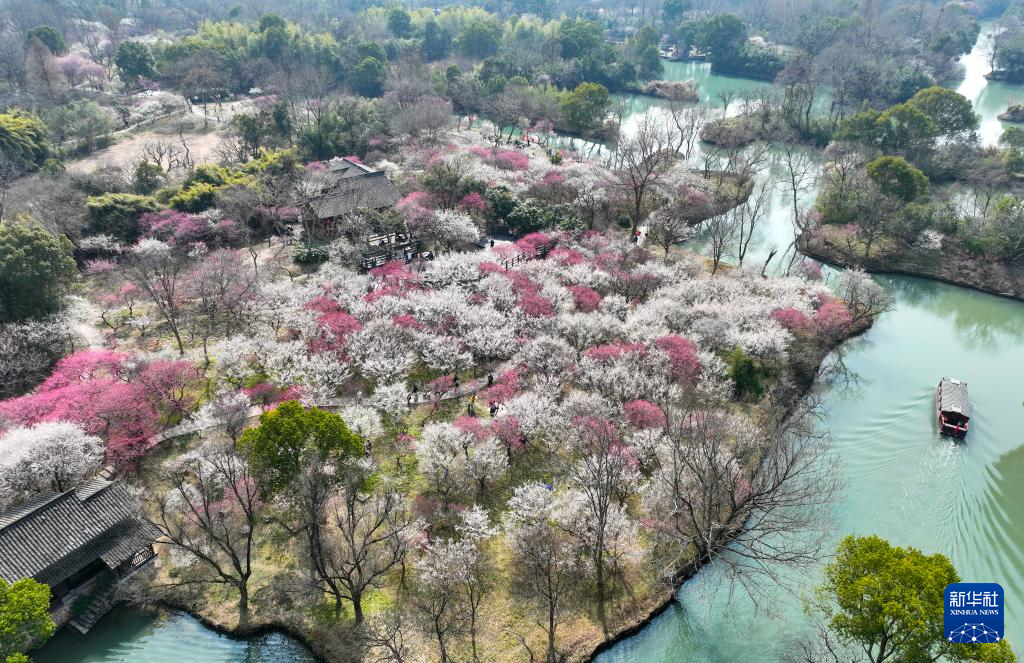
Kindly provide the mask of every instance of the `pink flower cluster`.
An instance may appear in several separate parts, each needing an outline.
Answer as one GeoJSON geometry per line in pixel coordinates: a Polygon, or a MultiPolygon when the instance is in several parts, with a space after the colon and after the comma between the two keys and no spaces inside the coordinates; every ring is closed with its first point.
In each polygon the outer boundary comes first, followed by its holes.
{"type": "Polygon", "coordinates": [[[610,344],[591,347],[583,353],[583,356],[599,363],[605,363],[617,360],[629,354],[635,354],[643,356],[647,350],[643,343],[636,343],[618,342],[610,344]]]}
{"type": "Polygon", "coordinates": [[[317,322],[318,333],[316,337],[310,340],[308,346],[313,353],[338,351],[343,350],[347,344],[347,340],[350,335],[360,330],[362,326],[358,319],[341,309],[339,304],[327,297],[321,296],[307,302],[306,308],[320,313],[317,322]]]}
{"type": "Polygon", "coordinates": [[[475,192],[471,192],[462,198],[459,204],[459,208],[469,213],[482,213],[488,208],[488,201],[479,193],[475,192]]]}
{"type": "Polygon", "coordinates": [[[697,348],[693,342],[681,336],[675,335],[667,335],[656,340],[655,345],[668,356],[673,377],[677,382],[682,383],[696,384],[700,375],[701,365],[697,353],[697,348]]]}
{"type": "Polygon", "coordinates": [[[248,388],[242,389],[251,402],[261,405],[265,408],[287,401],[301,399],[301,392],[296,386],[280,387],[266,382],[262,382],[248,388]]]}
{"type": "Polygon", "coordinates": [[[544,247],[550,249],[556,244],[555,239],[548,234],[543,232],[535,232],[526,235],[515,242],[515,246],[521,251],[528,254],[535,254],[538,248],[544,247]]]}
{"type": "Polygon", "coordinates": [[[31,394],[0,402],[0,416],[17,425],[28,426],[47,421],[69,421],[80,424],[88,433],[107,439],[107,461],[120,464],[130,462],[143,452],[150,438],[163,427],[177,421],[195,405],[195,394],[201,375],[194,365],[184,361],[155,361],[136,366],[128,354],[104,350],[85,350],[74,353],[58,362],[51,376],[31,394]]]}
{"type": "Polygon", "coordinates": [[[602,296],[595,290],[586,286],[570,286],[568,289],[573,296],[577,310],[584,313],[589,313],[597,310],[602,300],[602,296]]]}
{"type": "Polygon", "coordinates": [[[660,408],[654,404],[644,400],[634,400],[629,402],[624,406],[624,410],[627,420],[635,427],[642,430],[664,428],[666,424],[666,417],[660,408]]]}
{"type": "Polygon", "coordinates": [[[429,193],[422,191],[414,191],[399,200],[395,207],[396,209],[410,225],[415,226],[429,222],[434,216],[434,201],[429,193]]]}
{"type": "Polygon", "coordinates": [[[489,403],[502,403],[514,397],[519,393],[520,385],[520,375],[518,371],[513,369],[502,373],[496,377],[493,385],[482,393],[481,398],[489,403]]]}
{"type": "Polygon", "coordinates": [[[530,161],[529,156],[524,153],[515,150],[507,149],[492,149],[481,147],[470,147],[468,151],[480,157],[485,163],[504,170],[514,170],[523,171],[528,169],[530,165],[530,161]]]}
{"type": "Polygon", "coordinates": [[[805,332],[811,329],[813,325],[811,319],[799,310],[792,308],[781,308],[773,311],[771,317],[788,330],[794,332],[805,332]]]}
{"type": "Polygon", "coordinates": [[[837,334],[844,333],[852,323],[852,315],[844,303],[837,300],[833,300],[825,303],[815,312],[814,319],[815,324],[824,332],[830,334],[837,334]]]}
{"type": "Polygon", "coordinates": [[[221,219],[212,224],[202,216],[171,210],[163,210],[159,212],[150,212],[141,216],[138,223],[140,232],[145,236],[180,245],[185,245],[197,242],[214,243],[231,243],[239,240],[242,235],[242,228],[236,221],[229,219],[221,219]]]}

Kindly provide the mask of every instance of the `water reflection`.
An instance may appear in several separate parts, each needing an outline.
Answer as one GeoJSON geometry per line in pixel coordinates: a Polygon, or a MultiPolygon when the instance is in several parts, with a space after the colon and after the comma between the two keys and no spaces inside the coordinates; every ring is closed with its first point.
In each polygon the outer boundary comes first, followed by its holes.
{"type": "Polygon", "coordinates": [[[999,341],[1006,333],[1015,338],[1024,335],[1024,320],[1019,311],[1021,303],[1011,300],[922,278],[877,276],[877,280],[888,290],[898,306],[906,306],[925,310],[937,316],[958,333],[959,340],[965,347],[988,352],[998,352],[1003,348],[999,341]]]}

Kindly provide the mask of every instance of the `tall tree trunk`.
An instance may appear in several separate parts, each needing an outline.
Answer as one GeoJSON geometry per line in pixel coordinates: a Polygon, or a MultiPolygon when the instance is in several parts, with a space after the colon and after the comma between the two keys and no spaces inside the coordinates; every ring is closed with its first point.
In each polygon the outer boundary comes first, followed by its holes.
{"type": "Polygon", "coordinates": [[[603,632],[606,638],[609,636],[609,632],[607,622],[605,600],[605,582],[603,564],[603,545],[602,543],[595,558],[596,566],[596,580],[598,599],[598,618],[601,624],[603,632]]]}
{"type": "MultiPolygon", "coordinates": [[[[556,624],[555,620],[556,604],[554,599],[549,598],[548,605],[548,631],[547,654],[547,663],[555,663],[556,659],[555,644],[555,634],[556,624]]],[[[551,592],[549,588],[549,597],[551,596],[551,592]]]]}
{"type": "Polygon", "coordinates": [[[250,614],[249,616],[248,589],[247,582],[243,581],[238,587],[239,591],[239,600],[238,604],[239,614],[239,626],[244,627],[248,626],[250,614]]]}
{"type": "Polygon", "coordinates": [[[170,321],[170,317],[168,315],[168,322],[176,341],[178,347],[180,356],[184,356],[185,354],[183,343],[177,324],[170,321]]]}
{"type": "Polygon", "coordinates": [[[361,602],[361,592],[352,592],[352,600],[356,626],[362,623],[364,618],[361,602]]]}

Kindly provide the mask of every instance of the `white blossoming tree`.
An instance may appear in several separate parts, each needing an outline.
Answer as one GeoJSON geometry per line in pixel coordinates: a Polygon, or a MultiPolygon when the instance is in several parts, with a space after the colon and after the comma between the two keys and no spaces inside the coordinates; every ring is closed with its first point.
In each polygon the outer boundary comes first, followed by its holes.
{"type": "Polygon", "coordinates": [[[57,421],[41,423],[31,427],[9,429],[0,439],[0,505],[6,506],[30,494],[48,491],[62,492],[72,488],[101,467],[104,457],[104,442],[98,437],[86,434],[78,424],[57,421]]]}

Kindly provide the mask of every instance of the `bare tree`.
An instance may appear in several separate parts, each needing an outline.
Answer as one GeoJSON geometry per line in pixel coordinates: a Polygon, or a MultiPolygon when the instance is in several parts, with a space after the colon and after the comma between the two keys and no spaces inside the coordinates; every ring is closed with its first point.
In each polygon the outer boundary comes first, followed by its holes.
{"type": "Polygon", "coordinates": [[[466,631],[469,618],[463,586],[475,547],[460,541],[439,540],[430,544],[417,562],[418,582],[412,600],[417,620],[424,633],[436,640],[439,648],[440,663],[454,663],[449,650],[452,639],[466,631]]]}
{"type": "Polygon", "coordinates": [[[252,560],[255,543],[261,531],[265,503],[259,497],[261,487],[258,478],[250,472],[248,466],[237,454],[232,444],[209,439],[198,448],[171,461],[162,468],[161,476],[170,488],[158,496],[155,524],[163,534],[162,543],[181,553],[201,568],[178,577],[170,585],[213,584],[227,585],[240,593],[238,603],[240,624],[247,625],[249,617],[249,581],[253,573],[252,560]]]}
{"type": "Polygon", "coordinates": [[[774,185],[770,177],[765,177],[760,185],[756,187],[746,202],[736,208],[735,215],[738,235],[737,240],[737,253],[738,265],[742,267],[750,243],[757,227],[766,215],[774,185]]]}
{"type": "Polygon", "coordinates": [[[33,37],[28,44],[25,61],[26,80],[29,90],[41,100],[45,100],[50,106],[55,105],[59,102],[65,88],[65,83],[62,71],[47,47],[37,38],[33,37]]]}
{"type": "Polygon", "coordinates": [[[205,257],[202,263],[185,278],[185,294],[189,300],[187,320],[192,336],[200,339],[203,350],[205,365],[208,369],[211,362],[208,349],[210,338],[219,333],[227,335],[230,325],[244,323],[243,310],[254,295],[256,283],[255,276],[241,260],[237,252],[227,249],[221,249],[205,257]]]}
{"type": "Polygon", "coordinates": [[[619,535],[623,532],[626,519],[622,497],[634,479],[632,468],[622,455],[616,431],[611,423],[602,419],[590,417],[582,420],[573,430],[573,452],[565,462],[564,473],[568,481],[579,491],[580,517],[573,523],[562,523],[573,535],[589,559],[595,578],[597,616],[604,633],[608,635],[607,607],[610,579],[618,567],[619,535]]]}
{"type": "Polygon", "coordinates": [[[759,429],[747,419],[722,411],[687,412],[684,408],[669,407],[665,440],[658,450],[658,464],[644,501],[658,523],[656,553],[668,577],[686,569],[688,563],[710,562],[722,568],[730,582],[738,582],[755,598],[759,591],[781,581],[781,569],[807,566],[818,562],[825,536],[824,522],[837,487],[834,463],[828,459],[828,437],[818,432],[818,406],[814,400],[801,401],[790,415],[786,402],[790,395],[770,399],[759,429]]]}
{"type": "Polygon", "coordinates": [[[729,107],[736,96],[736,92],[729,89],[723,89],[716,95],[716,99],[721,103],[723,117],[727,117],[729,107]]]}
{"type": "Polygon", "coordinates": [[[716,274],[724,257],[729,255],[735,244],[738,225],[737,211],[733,210],[724,214],[718,215],[707,221],[705,227],[705,235],[708,240],[708,247],[712,261],[712,277],[716,274]]]}
{"type": "Polygon", "coordinates": [[[647,236],[653,243],[662,248],[666,257],[667,257],[672,246],[689,238],[694,232],[693,226],[689,219],[673,212],[670,208],[664,208],[655,212],[648,218],[647,227],[647,236]]]}
{"type": "Polygon", "coordinates": [[[3,71],[3,75],[9,88],[15,92],[25,87],[25,40],[23,35],[13,30],[5,29],[0,32],[0,67],[3,71]]]}
{"type": "Polygon", "coordinates": [[[7,202],[10,189],[13,182],[21,176],[23,172],[21,165],[5,151],[0,153],[0,223],[5,217],[7,202]]]}
{"type": "Polygon", "coordinates": [[[675,128],[675,140],[674,148],[684,161],[688,162],[693,155],[702,128],[707,120],[708,114],[707,107],[699,105],[695,106],[678,101],[672,101],[668,106],[667,111],[675,128]]]}
{"type": "Polygon", "coordinates": [[[650,199],[675,159],[676,152],[673,148],[675,141],[673,132],[662,119],[654,118],[652,114],[647,114],[641,119],[636,131],[632,136],[619,143],[613,156],[613,168],[617,171],[619,178],[618,185],[624,192],[630,204],[630,215],[632,223],[632,232],[635,233],[647,213],[650,199]]]}
{"type": "Polygon", "coordinates": [[[412,655],[411,647],[406,643],[407,621],[407,616],[399,601],[397,605],[374,618],[369,626],[367,634],[367,644],[378,651],[379,655],[374,659],[375,663],[405,663],[412,655]]]}
{"type": "Polygon", "coordinates": [[[726,151],[726,161],[725,168],[719,175],[719,184],[724,181],[725,175],[730,174],[735,177],[734,185],[738,203],[752,185],[757,174],[763,171],[769,159],[770,153],[770,146],[766,143],[760,143],[748,148],[733,148],[726,151]]]}
{"type": "Polygon", "coordinates": [[[391,127],[397,134],[408,136],[413,139],[421,137],[429,144],[433,144],[437,142],[441,133],[452,125],[452,111],[451,104],[447,101],[434,98],[422,100],[411,106],[399,109],[391,121],[391,127]]]}
{"type": "Polygon", "coordinates": [[[819,166],[802,147],[789,143],[781,145],[781,151],[778,157],[785,172],[784,185],[791,204],[794,229],[798,234],[807,228],[800,227],[801,211],[800,199],[803,194],[812,189],[817,183],[819,166]]]}
{"type": "Polygon", "coordinates": [[[506,537],[514,556],[512,590],[515,595],[537,605],[545,618],[537,622],[547,635],[546,663],[556,663],[559,657],[556,647],[556,632],[561,615],[578,585],[579,561],[566,540],[566,533],[555,520],[556,501],[552,492],[544,485],[527,483],[518,488],[510,503],[510,510],[506,519],[506,537]]]}
{"type": "Polygon", "coordinates": [[[159,166],[165,171],[169,172],[179,165],[179,159],[180,147],[168,141],[158,140],[156,141],[150,141],[144,144],[142,150],[142,157],[147,161],[159,166]]]}
{"type": "Polygon", "coordinates": [[[356,481],[342,486],[326,505],[325,521],[322,526],[314,523],[306,523],[306,554],[310,579],[317,588],[331,595],[335,602],[335,617],[340,616],[343,599],[352,603],[356,624],[363,623],[362,599],[368,589],[376,585],[385,574],[405,557],[406,547],[404,533],[409,523],[403,496],[398,492],[387,487],[368,492],[363,491],[356,481]]]}
{"type": "Polygon", "coordinates": [[[156,240],[144,240],[133,248],[124,264],[125,277],[145,292],[174,336],[181,356],[185,354],[181,331],[183,304],[180,290],[183,273],[190,261],[188,253],[180,248],[172,246],[156,240]]]}

